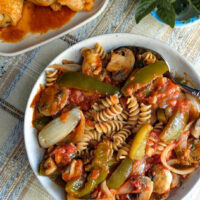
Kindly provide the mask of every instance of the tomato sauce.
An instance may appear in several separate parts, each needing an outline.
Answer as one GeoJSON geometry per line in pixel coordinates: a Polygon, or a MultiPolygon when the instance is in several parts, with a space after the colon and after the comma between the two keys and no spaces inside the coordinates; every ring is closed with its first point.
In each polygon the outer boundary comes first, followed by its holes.
{"type": "Polygon", "coordinates": [[[175,84],[169,79],[165,77],[160,77],[155,80],[149,88],[143,88],[139,90],[136,94],[136,96],[138,100],[150,104],[155,108],[159,107],[163,108],[168,106],[173,108],[174,111],[178,108],[179,108],[181,112],[185,112],[189,110],[190,102],[190,100],[184,98],[183,94],[180,88],[177,84],[175,84]]]}
{"type": "Polygon", "coordinates": [[[60,117],[61,122],[66,123],[67,120],[69,116],[69,113],[67,111],[66,113],[62,113],[60,117]]]}
{"type": "Polygon", "coordinates": [[[71,11],[68,7],[64,6],[58,11],[54,11],[49,7],[44,7],[35,5],[29,2],[24,2],[24,6],[21,20],[20,20],[16,26],[9,26],[5,28],[1,28],[0,31],[0,38],[3,42],[14,43],[18,42],[24,39],[27,34],[30,33],[36,34],[35,33],[43,34],[49,31],[50,30],[54,30],[58,29],[66,24],[75,14],[75,12],[71,11]]]}
{"type": "Polygon", "coordinates": [[[103,95],[101,94],[97,94],[91,93],[93,94],[88,95],[82,91],[77,89],[70,89],[69,102],[70,105],[76,106],[80,106],[82,110],[87,111],[95,101],[96,101],[103,95]]]}

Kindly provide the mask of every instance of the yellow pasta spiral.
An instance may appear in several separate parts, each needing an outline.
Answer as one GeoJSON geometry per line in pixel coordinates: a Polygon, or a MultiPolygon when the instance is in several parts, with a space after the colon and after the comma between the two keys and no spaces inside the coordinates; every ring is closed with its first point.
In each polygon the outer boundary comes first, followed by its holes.
{"type": "Polygon", "coordinates": [[[57,76],[58,70],[54,70],[54,71],[49,70],[47,71],[46,72],[46,87],[48,87],[54,84],[57,79],[57,76]]]}
{"type": "Polygon", "coordinates": [[[136,126],[133,130],[133,132],[137,132],[141,127],[142,125],[148,122],[150,122],[151,116],[151,105],[146,105],[142,103],[141,102],[140,109],[139,118],[136,126]]]}
{"type": "Polygon", "coordinates": [[[80,152],[86,149],[87,149],[88,145],[89,145],[90,141],[94,140],[99,142],[101,139],[102,133],[96,131],[96,130],[93,130],[85,132],[83,136],[82,141],[78,142],[76,146],[77,146],[78,151],[80,152]]]}
{"type": "Polygon", "coordinates": [[[96,43],[95,48],[95,52],[99,55],[101,59],[107,59],[108,57],[108,55],[104,48],[98,43],[96,43]]]}
{"type": "Polygon", "coordinates": [[[119,99],[117,94],[113,94],[115,95],[112,95],[108,97],[105,97],[107,98],[101,100],[100,103],[95,103],[91,106],[94,111],[100,111],[106,108],[112,107],[111,106],[119,103],[119,99]]]}
{"type": "Polygon", "coordinates": [[[119,121],[112,120],[112,121],[101,122],[95,125],[96,131],[99,133],[104,133],[108,136],[110,136],[113,131],[119,131],[123,126],[124,125],[123,122],[119,121]]]}
{"type": "Polygon", "coordinates": [[[121,112],[121,114],[115,116],[114,119],[114,120],[123,121],[127,121],[129,114],[125,109],[121,112]]]}
{"type": "Polygon", "coordinates": [[[164,127],[164,126],[163,122],[158,122],[154,127],[153,131],[157,133],[163,132],[162,131],[164,127]]]}
{"type": "Polygon", "coordinates": [[[156,57],[152,52],[148,51],[148,52],[143,53],[141,57],[142,57],[143,62],[146,64],[152,64],[156,62],[157,58],[156,57]]]}
{"type": "Polygon", "coordinates": [[[117,94],[113,94],[115,95],[111,95],[110,97],[106,97],[104,100],[103,98],[101,102],[104,107],[105,108],[109,108],[111,106],[119,103],[119,99],[117,94]]]}
{"type": "Polygon", "coordinates": [[[127,138],[131,133],[130,127],[129,126],[125,126],[125,127],[120,130],[120,131],[113,135],[112,140],[113,138],[113,147],[115,151],[116,149],[116,151],[120,148],[122,147],[125,142],[125,141],[127,138]]]}
{"type": "Polygon", "coordinates": [[[133,96],[132,96],[128,98],[127,103],[129,112],[129,116],[127,124],[128,124],[133,127],[135,126],[138,120],[140,109],[139,110],[139,105],[136,98],[133,96]]]}
{"type": "Polygon", "coordinates": [[[117,160],[124,159],[127,157],[131,146],[132,141],[128,142],[130,143],[124,144],[125,145],[121,147],[118,151],[117,156],[117,160]]]}
{"type": "MultiPolygon", "coordinates": [[[[159,139],[153,138],[155,137],[150,136],[148,139],[147,147],[146,148],[146,152],[147,156],[151,157],[152,156],[156,154],[159,154],[159,156],[162,152],[167,146],[168,145],[163,142],[157,140],[159,139]]],[[[163,129],[163,124],[162,122],[158,122],[154,127],[153,131],[157,133],[160,133],[163,129]]]]}
{"type": "Polygon", "coordinates": [[[114,118],[117,115],[121,113],[123,109],[120,104],[116,104],[111,106],[110,107],[98,112],[94,113],[94,119],[99,122],[104,121],[110,120],[114,118]]]}

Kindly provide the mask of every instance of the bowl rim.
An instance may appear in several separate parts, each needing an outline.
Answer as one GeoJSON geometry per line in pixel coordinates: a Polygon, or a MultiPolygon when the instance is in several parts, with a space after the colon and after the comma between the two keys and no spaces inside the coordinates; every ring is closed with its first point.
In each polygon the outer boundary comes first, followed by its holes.
{"type": "MultiPolygon", "coordinates": [[[[188,67],[191,71],[193,73],[193,77],[198,79],[199,85],[200,87],[200,76],[196,74],[195,76],[195,71],[190,63],[176,51],[163,42],[159,40],[144,36],[135,34],[125,33],[113,33],[111,34],[106,34],[95,36],[79,42],[73,45],[67,49],[65,50],[57,56],[47,65],[39,76],[32,89],[28,99],[25,111],[24,124],[24,140],[26,152],[30,165],[35,175],[39,181],[40,183],[50,195],[56,199],[54,194],[53,191],[52,191],[45,187],[40,178],[40,177],[34,169],[33,163],[31,162],[31,158],[29,150],[29,146],[28,137],[27,135],[30,127],[27,127],[27,124],[30,122],[29,117],[29,111],[33,108],[29,108],[33,100],[33,98],[36,94],[35,90],[37,90],[38,91],[40,83],[40,79],[45,76],[45,71],[49,65],[53,64],[54,63],[65,55],[65,56],[71,51],[75,51],[76,49],[80,49],[79,46],[86,46],[83,44],[88,43],[92,45],[96,44],[99,40],[100,39],[106,40],[109,38],[114,38],[116,39],[121,38],[125,39],[130,38],[134,39],[136,42],[136,37],[138,39],[137,40],[144,39],[142,40],[147,41],[151,44],[155,44],[156,43],[160,48],[164,48],[167,54],[167,50],[169,50],[179,56],[179,58],[183,59],[188,66],[188,67]]],[[[192,186],[189,191],[184,197],[184,198],[189,195],[189,193],[195,189],[193,188],[197,188],[198,183],[200,183],[200,179],[197,180],[192,186]]],[[[141,45],[141,48],[146,46],[145,45],[141,45]]],[[[113,43],[109,46],[113,47],[113,43]]],[[[31,124],[32,122],[32,115],[31,117],[31,124]]],[[[33,127],[30,129],[34,129],[33,127]]]]}
{"type": "MultiPolygon", "coordinates": [[[[195,15],[197,16],[192,17],[186,21],[176,20],[175,21],[175,27],[184,27],[196,24],[198,21],[199,23],[200,18],[200,14],[195,15]]],[[[163,24],[167,25],[158,17],[157,12],[156,10],[155,10],[151,12],[151,15],[157,20],[163,24]]]]}

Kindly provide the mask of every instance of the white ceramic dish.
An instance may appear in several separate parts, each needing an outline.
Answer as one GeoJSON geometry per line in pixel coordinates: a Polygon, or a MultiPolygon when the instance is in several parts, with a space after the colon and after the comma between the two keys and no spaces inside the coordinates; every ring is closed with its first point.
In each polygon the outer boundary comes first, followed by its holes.
{"type": "MultiPolygon", "coordinates": [[[[63,59],[68,59],[79,63],[80,57],[81,59],[80,50],[84,47],[93,47],[98,41],[106,50],[110,50],[122,46],[138,46],[148,48],[156,51],[160,53],[168,62],[172,66],[173,66],[178,73],[183,76],[184,71],[189,74],[193,81],[196,86],[200,87],[200,78],[194,70],[189,62],[186,60],[175,51],[160,41],[149,38],[142,36],[130,34],[109,34],[88,39],[78,43],[66,50],[53,60],[50,64],[60,64],[63,59]]],[[[32,168],[36,176],[44,187],[55,199],[60,200],[65,200],[65,195],[64,190],[51,181],[49,178],[38,175],[38,167],[41,160],[43,156],[43,149],[40,148],[38,144],[36,130],[32,126],[32,120],[33,110],[30,106],[33,99],[36,94],[39,90],[40,84],[44,84],[45,78],[45,69],[35,84],[29,98],[25,114],[24,130],[24,134],[26,149],[29,161],[32,168]]],[[[200,169],[197,169],[187,181],[176,191],[172,192],[171,196],[169,200],[189,199],[190,194],[194,192],[200,184],[200,180],[199,175],[200,169]]]]}
{"type": "Polygon", "coordinates": [[[41,35],[39,34],[30,34],[26,36],[23,40],[17,43],[8,43],[2,42],[0,39],[0,55],[3,56],[15,56],[22,53],[29,51],[35,48],[45,44],[68,33],[81,26],[84,25],[92,20],[101,14],[106,7],[109,1],[110,0],[95,0],[95,3],[93,8],[92,11],[88,12],[78,12],[71,20],[71,21],[64,26],[57,30],[53,30],[49,31],[46,33],[41,35]]]}

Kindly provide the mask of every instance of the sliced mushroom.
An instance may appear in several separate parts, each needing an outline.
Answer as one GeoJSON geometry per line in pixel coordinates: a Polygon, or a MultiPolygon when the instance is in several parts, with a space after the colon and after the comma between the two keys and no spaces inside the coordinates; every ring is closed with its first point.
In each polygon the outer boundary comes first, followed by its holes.
{"type": "Polygon", "coordinates": [[[172,182],[172,175],[170,171],[166,169],[165,170],[163,166],[158,164],[153,167],[152,171],[154,186],[153,192],[157,193],[158,194],[163,194],[169,191],[170,190],[170,186],[172,182]]]}
{"type": "Polygon", "coordinates": [[[140,176],[139,179],[142,183],[142,191],[139,195],[137,199],[138,200],[149,200],[153,191],[153,183],[149,177],[144,176],[140,176]]]}
{"type": "Polygon", "coordinates": [[[195,123],[191,130],[191,134],[194,135],[192,136],[198,139],[200,136],[200,117],[195,123]]]}
{"type": "Polygon", "coordinates": [[[120,48],[112,52],[111,57],[111,59],[107,66],[107,71],[112,72],[112,78],[117,82],[121,82],[125,80],[131,72],[134,66],[135,62],[135,57],[133,53],[130,49],[126,48],[120,48]]]}

